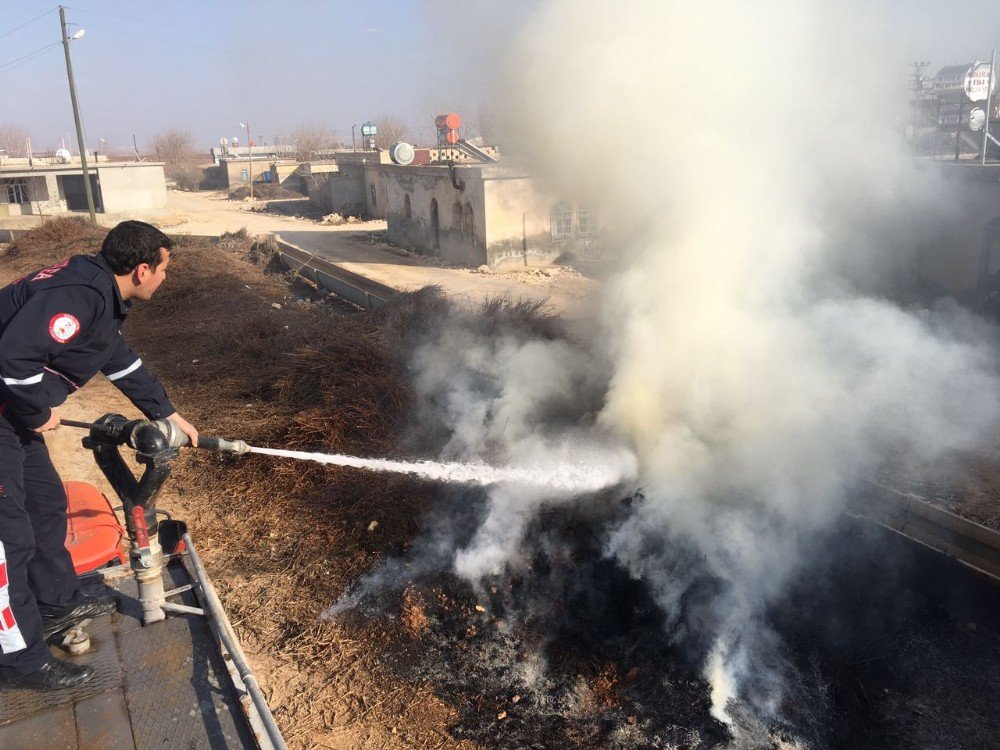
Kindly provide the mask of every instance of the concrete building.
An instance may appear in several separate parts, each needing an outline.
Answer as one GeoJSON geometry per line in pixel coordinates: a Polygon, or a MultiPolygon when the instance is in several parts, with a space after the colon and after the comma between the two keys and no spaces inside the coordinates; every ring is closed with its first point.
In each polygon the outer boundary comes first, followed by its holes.
{"type": "Polygon", "coordinates": [[[213,166],[204,168],[203,188],[228,189],[249,185],[251,177],[256,182],[263,180],[265,174],[270,174],[270,162],[266,157],[258,159],[255,154],[252,161],[245,156],[241,158],[222,158],[213,166]]]}
{"type": "Polygon", "coordinates": [[[337,171],[328,173],[328,178],[318,177],[310,187],[309,196],[311,201],[325,212],[336,212],[346,216],[350,215],[386,219],[384,181],[380,174],[380,167],[391,164],[388,152],[346,151],[336,153],[337,171]]]}
{"type": "MultiPolygon", "coordinates": [[[[0,216],[23,215],[47,215],[88,210],[81,164],[77,162],[61,163],[40,163],[36,160],[5,158],[0,165],[0,216]]],[[[140,209],[161,208],[166,205],[166,189],[163,162],[108,162],[102,160],[88,166],[95,207],[98,212],[117,213],[140,209]]]]}
{"type": "Polygon", "coordinates": [[[222,160],[237,161],[241,160],[246,161],[251,154],[254,161],[267,162],[275,160],[294,160],[297,149],[292,145],[250,146],[227,146],[223,148],[217,147],[210,148],[210,152],[214,164],[218,165],[222,160]]]}
{"type": "Polygon", "coordinates": [[[562,254],[571,253],[579,257],[594,258],[598,252],[596,219],[586,208],[567,204],[542,191],[534,179],[522,170],[504,165],[480,165],[408,167],[389,165],[380,168],[389,238],[393,244],[438,256],[455,263],[475,266],[522,265],[550,263],[562,254]]]}
{"type": "Polygon", "coordinates": [[[309,196],[312,186],[320,181],[325,182],[331,174],[339,171],[339,165],[334,161],[315,162],[277,161],[270,164],[270,174],[265,180],[289,190],[300,193],[304,196],[309,196]]]}
{"type": "Polygon", "coordinates": [[[339,171],[310,192],[310,197],[323,211],[387,220],[389,241],[393,244],[468,266],[547,263],[568,252],[585,259],[597,259],[599,252],[597,219],[585,207],[571,206],[544,193],[526,171],[498,164],[401,166],[389,163],[383,153],[358,154],[339,160],[339,171]]]}

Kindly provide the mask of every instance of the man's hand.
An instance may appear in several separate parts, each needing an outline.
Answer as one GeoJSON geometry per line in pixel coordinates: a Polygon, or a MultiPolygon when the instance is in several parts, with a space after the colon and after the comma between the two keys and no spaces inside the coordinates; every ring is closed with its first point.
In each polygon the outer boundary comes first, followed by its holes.
{"type": "Polygon", "coordinates": [[[33,429],[33,431],[37,433],[43,433],[57,429],[60,425],[60,416],[56,409],[51,409],[51,414],[49,420],[41,426],[33,429]]]}
{"type": "Polygon", "coordinates": [[[198,447],[198,430],[176,412],[165,418],[175,424],[183,433],[189,437],[192,447],[198,447]]]}

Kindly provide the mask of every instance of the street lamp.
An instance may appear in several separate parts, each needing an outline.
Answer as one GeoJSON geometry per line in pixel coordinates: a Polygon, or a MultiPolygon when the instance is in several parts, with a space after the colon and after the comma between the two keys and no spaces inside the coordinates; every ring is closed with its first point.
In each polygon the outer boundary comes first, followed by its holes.
{"type": "Polygon", "coordinates": [[[248,164],[248,173],[250,194],[250,198],[253,199],[253,186],[252,163],[252,144],[250,134],[250,127],[249,122],[245,123],[240,122],[239,126],[245,129],[247,134],[248,164]]]}
{"type": "Polygon", "coordinates": [[[87,163],[83,132],[73,74],[69,46],[70,40],[80,40],[85,34],[85,30],[81,27],[70,36],[67,35],[67,25],[63,6],[59,5],[59,10],[62,38],[64,49],[68,80],[80,154],[85,193],[91,222],[97,224],[94,200],[87,163]]]}

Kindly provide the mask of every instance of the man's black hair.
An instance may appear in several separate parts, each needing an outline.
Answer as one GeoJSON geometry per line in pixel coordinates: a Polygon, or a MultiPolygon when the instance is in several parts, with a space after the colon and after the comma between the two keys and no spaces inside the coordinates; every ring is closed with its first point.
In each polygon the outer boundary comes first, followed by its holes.
{"type": "Polygon", "coordinates": [[[116,275],[130,274],[138,265],[145,263],[155,269],[161,259],[160,247],[169,251],[173,245],[173,241],[153,225],[140,221],[130,220],[119,223],[106,236],[100,252],[116,275]]]}

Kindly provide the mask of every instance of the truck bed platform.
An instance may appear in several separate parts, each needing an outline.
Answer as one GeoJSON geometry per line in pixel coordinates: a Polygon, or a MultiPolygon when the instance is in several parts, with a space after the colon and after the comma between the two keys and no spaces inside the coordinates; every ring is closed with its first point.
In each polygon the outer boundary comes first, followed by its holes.
{"type": "MultiPolygon", "coordinates": [[[[241,683],[232,679],[228,655],[220,648],[208,619],[195,614],[171,613],[166,620],[143,627],[135,580],[127,568],[109,568],[80,578],[87,593],[116,593],[120,601],[117,613],[92,621],[86,629],[92,643],[89,653],[73,657],[53,645],[56,657],[93,666],[95,677],[77,688],[50,692],[19,690],[0,691],[0,749],[26,750],[44,747],[89,750],[146,750],[150,748],[220,749],[225,748],[257,748],[260,734],[253,731],[247,714],[253,707],[241,683]]],[[[164,568],[164,587],[169,590],[192,584],[192,577],[178,556],[164,568]]],[[[192,589],[171,598],[176,603],[194,607],[201,606],[192,589]]]]}

